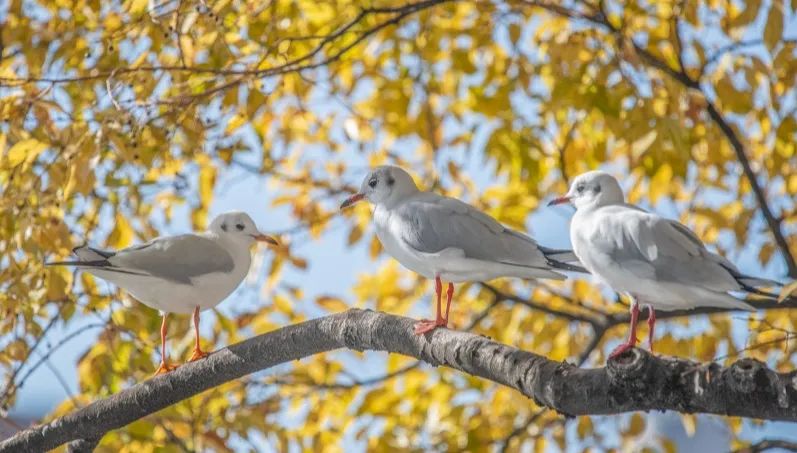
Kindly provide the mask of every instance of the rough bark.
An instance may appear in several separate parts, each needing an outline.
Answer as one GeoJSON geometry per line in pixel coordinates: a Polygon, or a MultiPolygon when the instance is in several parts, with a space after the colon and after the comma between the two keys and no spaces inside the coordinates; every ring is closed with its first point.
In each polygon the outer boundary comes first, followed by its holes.
{"type": "Polygon", "coordinates": [[[281,328],[220,350],[203,360],[185,365],[171,373],[153,378],[46,424],[23,431],[0,444],[0,452],[45,451],[70,442],[74,451],[90,451],[104,434],[220,384],[260,370],[319,353],[342,348],[391,352],[414,357],[436,366],[442,365],[513,388],[542,405],[567,416],[616,413],[644,410],[672,410],[689,413],[709,413],[775,420],[797,421],[797,371],[777,373],[756,360],[742,359],[726,368],[714,363],[702,364],[678,358],[657,357],[636,348],[601,368],[583,369],[511,347],[474,334],[438,328],[424,337],[412,334],[413,319],[367,310],[353,310],[281,328]]]}

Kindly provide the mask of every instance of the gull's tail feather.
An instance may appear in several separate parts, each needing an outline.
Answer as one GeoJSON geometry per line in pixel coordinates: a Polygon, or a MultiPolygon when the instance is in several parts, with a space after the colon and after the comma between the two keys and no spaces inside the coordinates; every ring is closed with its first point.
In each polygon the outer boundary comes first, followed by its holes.
{"type": "Polygon", "coordinates": [[[740,284],[753,287],[753,286],[774,287],[781,287],[784,285],[777,281],[763,278],[753,277],[745,275],[739,275],[734,277],[740,284]]]}
{"type": "Polygon", "coordinates": [[[783,283],[774,280],[746,275],[741,273],[736,268],[729,264],[728,265],[721,263],[719,264],[730,273],[744,291],[748,293],[766,297],[766,298],[777,299],[779,295],[759,289],[758,286],[769,287],[782,287],[783,283]]]}
{"type": "Polygon", "coordinates": [[[74,261],[66,261],[45,263],[45,265],[69,265],[89,267],[108,267],[112,265],[107,260],[115,255],[115,252],[100,250],[84,244],[72,249],[72,253],[78,258],[74,261]]]}
{"type": "Polygon", "coordinates": [[[100,250],[85,245],[74,248],[72,252],[76,255],[78,259],[73,261],[61,261],[44,263],[47,266],[75,266],[80,268],[95,269],[111,272],[133,275],[148,275],[145,273],[115,267],[108,259],[114,256],[114,252],[100,250]]]}
{"type": "Polygon", "coordinates": [[[113,266],[106,260],[94,260],[90,261],[76,260],[74,261],[66,261],[48,262],[44,264],[47,266],[60,266],[58,265],[69,266],[89,267],[98,268],[109,267],[113,266]]]}
{"type": "Polygon", "coordinates": [[[71,252],[76,255],[81,261],[105,260],[112,257],[116,254],[115,252],[102,250],[95,248],[89,246],[84,244],[84,245],[76,247],[71,252]]]}
{"type": "Polygon", "coordinates": [[[553,249],[540,246],[539,248],[545,256],[547,261],[550,266],[557,269],[583,273],[589,273],[586,269],[579,265],[580,263],[575,254],[571,250],[553,249]]]}
{"type": "Polygon", "coordinates": [[[726,293],[709,292],[709,294],[704,294],[701,298],[701,306],[707,306],[723,308],[729,308],[740,309],[748,311],[754,311],[757,309],[745,301],[732,296],[726,293]]]}
{"type": "Polygon", "coordinates": [[[150,274],[114,267],[111,263],[106,260],[85,261],[77,260],[75,261],[71,261],[49,262],[44,264],[47,266],[75,266],[80,268],[93,269],[124,274],[145,276],[150,274]]]}

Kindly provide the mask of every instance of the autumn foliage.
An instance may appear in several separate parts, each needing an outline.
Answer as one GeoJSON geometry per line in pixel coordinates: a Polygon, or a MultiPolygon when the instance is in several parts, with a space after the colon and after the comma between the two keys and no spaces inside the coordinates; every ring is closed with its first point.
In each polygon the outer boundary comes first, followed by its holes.
{"type": "MultiPolygon", "coordinates": [[[[76,317],[92,318],[99,337],[79,362],[80,393],[59,406],[55,416],[149,378],[158,343],[159,316],[84,274],[43,266],[44,261],[65,256],[86,237],[99,246],[122,247],[157,236],[164,223],[187,218],[197,230],[205,226],[220,176],[232,171],[252,173],[264,184],[248,210],[282,210],[292,219],[283,232],[283,246],[257,268],[262,303],[232,318],[217,316],[210,341],[223,345],[322,313],[360,306],[400,314],[428,306],[431,286],[393,261],[384,259],[364,206],[340,215],[336,207],[361,179],[365,167],[390,162],[412,168],[423,187],[465,199],[516,229],[529,230],[529,218],[551,194],[565,192],[570,177],[599,165],[622,178],[630,200],[688,224],[707,243],[748,269],[783,281],[797,278],[797,46],[795,1],[468,1],[231,0],[10,1],[0,13],[0,375],[5,375],[0,400],[5,408],[13,406],[22,368],[61,347],[39,341],[49,330],[76,317]],[[298,284],[283,277],[313,264],[298,242],[321,241],[344,228],[351,249],[365,248],[374,263],[348,292],[309,299],[298,284]]],[[[267,374],[231,382],[105,436],[102,451],[246,450],[248,442],[270,444],[276,450],[337,451],[354,444],[376,451],[439,446],[453,450],[503,449],[581,441],[583,445],[630,446],[645,428],[644,413],[610,420],[620,439],[603,439],[588,416],[569,421],[498,385],[451,370],[434,368],[400,356],[341,352],[318,355],[267,374]]],[[[549,358],[598,366],[626,331],[619,324],[600,329],[581,318],[626,312],[613,296],[583,277],[559,284],[502,280],[458,289],[452,324],[549,358]],[[496,298],[496,290],[515,298],[496,298]]],[[[656,352],[707,362],[753,356],[782,371],[795,369],[796,310],[773,309],[749,315],[720,314],[663,320],[656,352]]],[[[191,344],[187,320],[173,329],[175,354],[186,356],[191,344]]],[[[746,444],[740,419],[724,419],[734,434],[733,447],[746,444]]],[[[694,416],[683,415],[685,426],[694,427],[694,416]]]]}

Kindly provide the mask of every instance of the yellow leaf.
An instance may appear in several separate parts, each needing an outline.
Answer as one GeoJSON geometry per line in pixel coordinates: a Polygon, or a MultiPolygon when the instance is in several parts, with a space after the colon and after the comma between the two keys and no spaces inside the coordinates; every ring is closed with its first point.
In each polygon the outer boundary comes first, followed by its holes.
{"type": "Polygon", "coordinates": [[[23,169],[27,168],[38,156],[43,151],[47,148],[47,144],[41,142],[35,139],[27,139],[16,143],[8,150],[5,156],[5,168],[13,168],[21,164],[24,164],[23,169]]]}
{"type": "Polygon", "coordinates": [[[316,300],[316,304],[317,304],[325,309],[330,312],[340,312],[344,311],[348,309],[348,305],[344,302],[338,298],[333,297],[329,296],[319,296],[316,300]]]}
{"type": "Polygon", "coordinates": [[[672,167],[666,163],[662,163],[655,174],[650,180],[649,189],[649,196],[651,203],[655,204],[660,197],[668,192],[673,174],[672,167]]]}
{"type": "Polygon", "coordinates": [[[687,435],[691,438],[694,434],[696,429],[696,416],[692,414],[682,414],[681,418],[684,429],[687,435]]]}
{"type": "Polygon", "coordinates": [[[797,293],[797,281],[794,281],[783,288],[778,298],[778,303],[782,302],[788,298],[792,296],[792,294],[797,293]]]}
{"type": "Polygon", "coordinates": [[[775,248],[772,243],[767,242],[763,244],[759,252],[758,258],[760,263],[764,266],[768,264],[774,252],[775,248]]]}
{"type": "Polygon", "coordinates": [[[199,189],[200,205],[203,207],[208,207],[212,199],[213,191],[216,179],[217,171],[215,167],[211,164],[207,164],[202,166],[201,165],[199,177],[199,189]]]}
{"type": "Polygon", "coordinates": [[[631,152],[635,159],[637,158],[652,145],[655,140],[657,136],[657,130],[652,130],[634,142],[631,146],[631,152]]]}
{"type": "Polygon", "coordinates": [[[75,191],[76,192],[86,195],[90,193],[95,183],[95,174],[91,165],[89,164],[88,159],[75,159],[72,163],[69,169],[69,176],[63,190],[63,197],[67,201],[75,191]]]}
{"type": "Polygon", "coordinates": [[[763,35],[764,43],[771,53],[775,47],[780,41],[782,36],[784,23],[783,6],[781,1],[774,1],[770,9],[766,24],[765,25],[763,35]]]}
{"type": "Polygon", "coordinates": [[[108,243],[111,247],[118,248],[124,248],[130,244],[134,236],[133,230],[128,221],[121,213],[117,212],[115,218],[115,225],[108,239],[108,243]]]}
{"type": "Polygon", "coordinates": [[[590,416],[584,416],[579,418],[577,429],[579,437],[583,439],[584,438],[592,435],[594,430],[592,421],[590,416]]]}
{"type": "Polygon", "coordinates": [[[735,28],[740,27],[745,27],[755,20],[758,15],[759,9],[761,5],[759,2],[750,2],[743,5],[744,6],[738,10],[739,14],[732,18],[730,22],[731,27],[735,28]]]}
{"type": "Polygon", "coordinates": [[[371,241],[369,248],[369,254],[371,258],[375,258],[381,253],[382,247],[381,243],[376,235],[372,236],[371,241]]]}
{"type": "Polygon", "coordinates": [[[228,135],[234,132],[243,125],[247,122],[247,118],[243,114],[237,113],[230,118],[227,125],[226,132],[228,135]]]}
{"type": "Polygon", "coordinates": [[[362,238],[363,232],[362,228],[361,228],[357,225],[355,225],[351,230],[348,236],[347,243],[349,245],[351,245],[357,242],[362,238]]]}
{"type": "Polygon", "coordinates": [[[290,301],[285,297],[281,295],[275,295],[272,300],[273,305],[278,311],[289,315],[293,313],[292,307],[290,301]]]}
{"type": "Polygon", "coordinates": [[[27,353],[28,348],[23,340],[15,340],[5,346],[4,351],[11,359],[16,360],[20,360],[24,359],[27,353]]]}
{"type": "Polygon", "coordinates": [[[133,15],[139,15],[147,10],[149,2],[148,0],[131,0],[129,4],[129,12],[133,15]]]}
{"type": "Polygon", "coordinates": [[[645,421],[641,415],[635,412],[631,417],[630,423],[629,425],[628,434],[636,436],[642,433],[645,428],[645,421]]]}
{"type": "Polygon", "coordinates": [[[47,298],[51,300],[60,300],[65,296],[68,284],[68,283],[63,274],[65,271],[52,268],[47,274],[46,288],[47,286],[47,298]]]}
{"type": "Polygon", "coordinates": [[[512,23],[508,25],[508,30],[510,38],[513,44],[517,44],[521,34],[522,30],[521,25],[520,25],[516,23],[512,23]]]}
{"type": "Polygon", "coordinates": [[[308,265],[307,261],[306,259],[294,256],[290,256],[289,258],[293,266],[294,266],[301,269],[306,269],[308,265]]]}

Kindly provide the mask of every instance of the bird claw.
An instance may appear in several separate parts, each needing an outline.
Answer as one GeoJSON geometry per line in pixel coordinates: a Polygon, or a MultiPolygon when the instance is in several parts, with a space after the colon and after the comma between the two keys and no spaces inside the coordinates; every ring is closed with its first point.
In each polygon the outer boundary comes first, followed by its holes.
{"type": "Polygon", "coordinates": [[[426,319],[422,319],[414,324],[414,335],[421,335],[430,332],[438,327],[447,327],[447,320],[443,319],[431,320],[426,319]]]}
{"type": "Polygon", "coordinates": [[[624,343],[615,348],[609,356],[609,359],[613,359],[616,358],[624,353],[629,350],[634,348],[634,343],[628,342],[629,343],[624,343]]]}
{"type": "Polygon", "coordinates": [[[191,357],[189,358],[188,362],[191,362],[199,360],[208,356],[210,354],[207,352],[203,351],[199,349],[194,349],[194,350],[191,357]]]}
{"type": "Polygon", "coordinates": [[[154,376],[156,376],[170,372],[178,368],[179,365],[171,364],[167,364],[166,362],[162,361],[160,365],[153,375],[154,376]]]}

